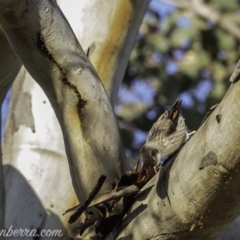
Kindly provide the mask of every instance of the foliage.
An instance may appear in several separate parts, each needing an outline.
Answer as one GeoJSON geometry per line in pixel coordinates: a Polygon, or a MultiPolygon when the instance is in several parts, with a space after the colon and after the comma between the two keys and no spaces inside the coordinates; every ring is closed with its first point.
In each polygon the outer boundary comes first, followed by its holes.
{"type": "MultiPolygon", "coordinates": [[[[239,43],[240,39],[224,26],[218,22],[211,21],[211,18],[204,18],[195,10],[191,4],[179,6],[168,5],[156,0],[150,3],[148,11],[141,26],[135,48],[132,52],[129,64],[125,75],[123,84],[119,94],[119,98],[115,110],[118,116],[121,129],[127,153],[130,159],[139,158],[139,149],[144,142],[147,134],[152,125],[163,111],[167,108],[179,97],[183,100],[183,105],[182,114],[185,118],[189,129],[196,130],[199,126],[207,110],[213,105],[219,102],[229,85],[229,79],[239,57],[240,47],[239,43]]],[[[229,1],[209,0],[203,3],[205,7],[217,12],[221,17],[221,19],[227,18],[230,22],[238,26],[240,25],[239,5],[239,1],[231,0],[229,1]]],[[[182,1],[176,1],[177,4],[182,1]]]]}

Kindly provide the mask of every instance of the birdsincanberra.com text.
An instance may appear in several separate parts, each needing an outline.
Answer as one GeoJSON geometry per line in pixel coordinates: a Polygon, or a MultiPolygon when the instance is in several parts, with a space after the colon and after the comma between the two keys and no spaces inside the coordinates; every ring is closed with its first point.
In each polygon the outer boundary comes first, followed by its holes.
{"type": "Polygon", "coordinates": [[[3,237],[33,237],[62,237],[63,235],[63,233],[61,229],[41,229],[43,230],[35,229],[30,229],[24,228],[14,229],[12,225],[7,229],[0,229],[0,240],[2,236],[3,237]]]}

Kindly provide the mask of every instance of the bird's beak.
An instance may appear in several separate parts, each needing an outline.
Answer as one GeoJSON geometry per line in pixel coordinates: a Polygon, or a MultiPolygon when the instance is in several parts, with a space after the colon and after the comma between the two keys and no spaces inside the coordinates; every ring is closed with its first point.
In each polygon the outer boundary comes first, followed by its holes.
{"type": "Polygon", "coordinates": [[[169,112],[169,120],[170,118],[173,122],[178,120],[179,115],[180,113],[181,105],[182,101],[178,99],[176,101],[171,108],[169,112]]]}

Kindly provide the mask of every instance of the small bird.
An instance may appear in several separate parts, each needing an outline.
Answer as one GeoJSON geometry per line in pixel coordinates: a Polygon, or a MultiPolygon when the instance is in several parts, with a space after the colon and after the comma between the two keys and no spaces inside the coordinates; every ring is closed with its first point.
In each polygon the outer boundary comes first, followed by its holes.
{"type": "Polygon", "coordinates": [[[188,135],[184,119],[180,114],[181,105],[182,101],[177,99],[169,111],[164,112],[154,124],[149,132],[147,137],[146,142],[141,148],[140,152],[141,158],[145,165],[149,166],[154,167],[158,164],[160,159],[163,157],[168,156],[173,153],[188,139],[188,135]]]}

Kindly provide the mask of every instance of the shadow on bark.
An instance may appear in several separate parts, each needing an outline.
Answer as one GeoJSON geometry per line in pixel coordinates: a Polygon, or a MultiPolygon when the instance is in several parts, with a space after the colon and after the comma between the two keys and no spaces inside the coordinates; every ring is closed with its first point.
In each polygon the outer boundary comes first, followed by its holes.
{"type": "MultiPolygon", "coordinates": [[[[49,208],[44,207],[40,200],[26,180],[22,174],[16,169],[10,165],[4,165],[4,173],[6,194],[6,198],[5,225],[6,229],[18,230],[20,229],[26,229],[30,231],[36,229],[39,234],[43,229],[48,230],[61,230],[62,236],[57,239],[71,239],[68,235],[67,231],[58,216],[53,212],[54,205],[50,204],[49,208]]],[[[48,237],[37,237],[36,239],[51,239],[48,237]]],[[[16,239],[15,237],[11,236],[7,238],[10,240],[16,239]]],[[[21,239],[30,239],[25,236],[21,239]]]]}
{"type": "Polygon", "coordinates": [[[165,199],[167,197],[168,200],[170,204],[172,204],[171,203],[168,196],[169,180],[170,172],[173,164],[178,154],[175,154],[171,159],[167,160],[167,161],[163,166],[160,172],[159,171],[159,175],[157,183],[156,190],[158,197],[162,198],[160,199],[165,199]]]}

